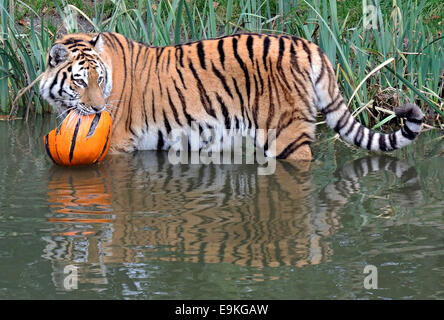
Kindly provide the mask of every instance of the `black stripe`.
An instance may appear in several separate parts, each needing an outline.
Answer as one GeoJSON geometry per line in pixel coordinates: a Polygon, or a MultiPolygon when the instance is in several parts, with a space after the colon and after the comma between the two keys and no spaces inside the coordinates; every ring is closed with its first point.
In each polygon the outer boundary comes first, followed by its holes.
{"type": "Polygon", "coordinates": [[[195,79],[196,79],[198,88],[199,89],[200,97],[201,102],[204,108],[207,113],[215,118],[217,118],[215,114],[215,112],[211,105],[211,102],[209,97],[197,73],[190,59],[189,61],[189,66],[195,79]]]}
{"type": "Polygon", "coordinates": [[[278,62],[280,59],[281,61],[285,50],[285,44],[284,39],[285,38],[281,37],[279,39],[279,45],[278,58],[278,62]]]}
{"type": "Polygon", "coordinates": [[[388,151],[388,150],[385,139],[385,134],[380,134],[379,143],[380,150],[384,151],[388,151]]]}
{"type": "Polygon", "coordinates": [[[111,128],[109,128],[105,144],[100,155],[94,163],[97,163],[101,157],[102,157],[104,153],[107,148],[109,141],[109,139],[111,128]]]}
{"type": "Polygon", "coordinates": [[[132,57],[134,49],[134,42],[126,37],[124,37],[125,41],[126,41],[127,45],[131,52],[131,64],[133,61],[133,57],[132,57]]]}
{"type": "MultiPolygon", "coordinates": [[[[355,124],[359,124],[360,125],[352,116],[349,112],[349,118],[352,118],[352,122],[351,120],[350,123],[349,127],[347,127],[344,123],[344,128],[340,129],[341,130],[348,128],[346,132],[345,134],[341,135],[343,137],[347,135],[347,134],[351,132],[352,131],[348,131],[353,128],[355,124]]],[[[349,122],[348,119],[347,122],[349,122]]],[[[348,111],[347,108],[346,110],[348,111]]]]}
{"type": "Polygon", "coordinates": [[[150,63],[147,70],[146,74],[148,75],[144,85],[143,95],[145,95],[148,88],[149,80],[150,82],[151,70],[150,72],[153,59],[153,58],[152,54],[150,59],[148,59],[150,57],[149,52],[150,51],[145,48],[144,47],[145,51],[143,57],[144,63],[141,69],[143,71],[139,72],[139,81],[142,81],[143,76],[145,73],[145,68],[148,61],[149,60],[150,60],[150,63]],[[148,53],[148,58],[147,56],[148,53]]]}
{"type": "Polygon", "coordinates": [[[168,135],[171,131],[171,127],[166,115],[164,110],[163,109],[164,123],[167,133],[168,135]]]}
{"type": "Polygon", "coordinates": [[[230,89],[227,84],[226,79],[221,73],[215,66],[213,62],[212,63],[212,69],[216,76],[220,79],[225,90],[232,99],[233,99],[233,96],[230,89]]]}
{"type": "MultiPolygon", "coordinates": [[[[130,74],[131,86],[128,105],[131,106],[132,104],[133,93],[134,87],[132,83],[134,79],[134,74],[135,70],[133,62],[134,62],[134,43],[130,40],[128,38],[124,37],[125,40],[130,51],[130,74]]],[[[133,124],[132,117],[132,113],[130,108],[128,111],[128,116],[126,120],[126,129],[130,131],[134,136],[136,134],[135,133],[132,128],[132,122],[133,124]]]]}
{"type": "Polygon", "coordinates": [[[292,65],[291,67],[295,67],[298,74],[302,74],[301,70],[300,70],[297,53],[294,47],[294,45],[292,42],[290,48],[291,61],[292,65]]]}
{"type": "Polygon", "coordinates": [[[186,85],[184,81],[184,79],[182,73],[178,67],[176,65],[176,70],[181,80],[182,84],[185,90],[186,89],[187,89],[186,85]]]}
{"type": "Polygon", "coordinates": [[[255,92],[255,96],[252,110],[254,123],[255,124],[255,128],[258,128],[257,117],[258,119],[259,99],[258,82],[257,83],[256,75],[252,75],[254,76],[255,92]]]}
{"type": "Polygon", "coordinates": [[[56,163],[51,153],[49,146],[48,138],[49,134],[48,134],[44,136],[45,144],[45,148],[48,155],[53,162],[56,163]]]}
{"type": "Polygon", "coordinates": [[[253,59],[254,55],[253,48],[253,38],[250,34],[247,38],[247,42],[246,43],[249,54],[249,57],[252,63],[254,64],[254,60],[253,59]]]}
{"type": "Polygon", "coordinates": [[[173,113],[176,123],[180,126],[182,126],[182,123],[180,121],[176,107],[174,105],[173,101],[172,101],[170,93],[169,94],[169,90],[167,87],[167,92],[169,103],[173,113]]]}
{"type": "Polygon", "coordinates": [[[371,150],[371,148],[373,137],[375,133],[373,130],[370,130],[369,133],[367,145],[367,149],[370,150],[371,150]]]}
{"type": "MultiPolygon", "coordinates": [[[[299,67],[299,64],[297,60],[297,56],[292,44],[291,48],[290,50],[294,49],[293,50],[294,55],[292,56],[291,61],[292,65],[290,67],[291,72],[293,76],[294,80],[297,84],[293,83],[295,88],[298,92],[299,96],[304,100],[304,102],[309,110],[311,110],[310,105],[306,97],[309,96],[309,95],[306,88],[306,83],[307,79],[304,76],[299,67]],[[303,78],[304,82],[299,79],[296,75],[293,70],[293,65],[296,69],[298,75],[299,74],[303,76],[303,78]],[[301,90],[304,90],[303,94],[301,94],[301,90]]],[[[313,85],[312,83],[313,91],[314,89],[313,85]]]]}
{"type": "Polygon", "coordinates": [[[101,117],[101,113],[96,113],[92,122],[89,130],[87,136],[87,138],[90,138],[94,133],[101,117]]]}
{"type": "Polygon", "coordinates": [[[284,120],[285,118],[281,115],[280,119],[278,121],[278,125],[276,134],[276,138],[278,138],[282,132],[284,130],[290,126],[290,124],[292,124],[294,120],[294,118],[286,112],[283,114],[286,114],[286,118],[285,123],[284,120]]]}
{"type": "Polygon", "coordinates": [[[232,42],[234,55],[236,59],[241,67],[244,73],[246,83],[247,97],[247,101],[249,101],[250,91],[250,80],[248,70],[245,64],[242,60],[238,53],[237,48],[238,42],[237,38],[233,38],[232,42]]]}
{"type": "Polygon", "coordinates": [[[225,128],[231,129],[231,121],[230,119],[228,110],[223,100],[218,93],[216,93],[216,97],[221,107],[222,113],[224,117],[225,121],[225,128]]]}
{"type": "Polygon", "coordinates": [[[173,80],[175,88],[182,106],[183,111],[186,118],[189,126],[191,127],[191,122],[194,121],[194,120],[187,111],[186,101],[184,96],[181,90],[177,87],[176,82],[177,81],[173,80]]]}
{"type": "MultiPolygon", "coordinates": [[[[145,48],[144,47],[145,52],[143,54],[143,65],[141,69],[142,71],[146,71],[145,70],[146,65],[149,59],[150,63],[150,64],[148,67],[148,77],[146,81],[146,83],[148,83],[150,79],[151,71],[150,73],[152,62],[153,64],[153,55],[150,55],[150,51],[145,48]]],[[[140,72],[139,77],[139,78],[141,81],[144,74],[144,72],[140,72]]]]}
{"type": "Polygon", "coordinates": [[[410,140],[414,140],[416,136],[418,134],[414,132],[408,127],[407,122],[401,129],[402,135],[406,138],[410,140]]]}
{"type": "Polygon", "coordinates": [[[158,133],[158,137],[157,150],[162,150],[164,145],[164,141],[162,132],[159,129],[158,133]]]}
{"type": "Polygon", "coordinates": [[[260,66],[257,59],[256,60],[256,66],[257,74],[258,74],[261,87],[261,93],[259,94],[263,95],[264,91],[264,83],[263,79],[261,75],[260,66]]]}
{"type": "MultiPolygon", "coordinates": [[[[299,66],[298,57],[296,51],[294,51],[293,44],[292,44],[290,48],[291,48],[291,55],[290,62],[291,60],[290,70],[294,78],[294,80],[301,84],[301,82],[297,76],[298,75],[302,76],[304,82],[309,81],[310,77],[306,76],[307,72],[308,71],[304,69],[305,73],[303,73],[299,66]],[[296,74],[293,69],[294,67],[296,70],[296,74]]],[[[310,82],[313,89],[314,90],[315,90],[313,84],[310,80],[310,82]]],[[[306,87],[303,84],[302,87],[306,87]]]]}
{"type": "Polygon", "coordinates": [[[265,154],[267,152],[269,147],[268,143],[269,143],[268,139],[268,135],[267,134],[266,139],[267,139],[264,144],[262,148],[263,148],[265,154]]]}
{"type": "Polygon", "coordinates": [[[81,120],[80,116],[79,118],[75,128],[72,140],[71,139],[71,144],[69,158],[70,162],[72,162],[73,154],[76,142],[76,140],[80,124],[81,120]]]}
{"type": "Polygon", "coordinates": [[[309,101],[307,100],[307,96],[309,96],[305,89],[305,85],[298,79],[294,79],[296,80],[293,83],[293,85],[297,92],[300,98],[304,103],[308,110],[311,110],[309,101]],[[300,88],[305,91],[302,93],[300,89],[298,88],[300,88]],[[299,86],[297,85],[298,83],[299,85],[299,86]]]}
{"type": "Polygon", "coordinates": [[[389,138],[391,150],[393,150],[397,149],[396,144],[396,135],[397,134],[393,133],[389,135],[389,138]]]}
{"type": "Polygon", "coordinates": [[[353,132],[356,125],[362,125],[359,122],[355,121],[354,121],[348,130],[343,136],[347,136],[352,132],[353,132]]]}
{"type": "Polygon", "coordinates": [[[171,56],[171,50],[168,50],[167,63],[165,70],[168,72],[170,64],[171,56]]]}
{"type": "MultiPolygon", "coordinates": [[[[235,90],[239,98],[240,102],[242,117],[244,119],[246,119],[245,114],[245,110],[244,101],[241,93],[238,87],[237,82],[232,76],[232,79],[234,84],[235,90]]],[[[248,115],[247,116],[248,118],[248,115]]]]}
{"type": "Polygon", "coordinates": [[[81,43],[77,44],[73,44],[68,46],[65,46],[73,53],[81,50],[82,52],[82,53],[87,50],[90,51],[91,51],[91,48],[85,44],[81,43]]]}
{"type": "Polygon", "coordinates": [[[205,58],[205,53],[202,40],[201,41],[197,43],[197,51],[200,62],[201,67],[204,69],[206,69],[205,58]]]}
{"type": "Polygon", "coordinates": [[[351,118],[351,114],[345,107],[344,110],[341,116],[340,116],[334,129],[335,132],[339,133],[339,131],[348,123],[350,116],[351,118]],[[344,119],[344,117],[345,113],[346,115],[344,119]],[[342,120],[346,119],[345,120],[345,121],[342,120]]]}
{"type": "MultiPolygon", "coordinates": [[[[338,101],[336,106],[335,107],[330,109],[325,112],[327,114],[329,113],[338,111],[344,104],[344,101],[342,97],[340,97],[339,101],[338,101]]],[[[346,106],[344,109],[348,110],[347,109],[346,106]]]]}
{"type": "Polygon", "coordinates": [[[324,62],[323,63],[327,66],[328,82],[329,86],[328,87],[328,91],[331,97],[331,95],[333,95],[334,88],[336,87],[337,82],[334,75],[331,67],[329,67],[327,61],[326,63],[326,58],[325,53],[322,57],[324,62]]]}
{"type": "Polygon", "coordinates": [[[184,56],[183,49],[181,46],[177,46],[179,47],[176,47],[177,52],[179,52],[179,62],[181,67],[184,68],[183,59],[184,56]]]}
{"type": "MultiPolygon", "coordinates": [[[[273,64],[270,63],[270,70],[268,73],[268,78],[269,80],[272,84],[275,90],[276,94],[275,96],[277,100],[277,103],[279,107],[280,110],[281,108],[281,96],[277,87],[277,81],[274,76],[275,74],[275,72],[273,70],[273,64]],[[270,79],[271,77],[271,81],[270,79]]],[[[300,92],[296,86],[295,87],[296,90],[299,94],[300,92]]],[[[301,99],[304,99],[302,98],[304,97],[300,96],[301,99]]]]}
{"type": "Polygon", "coordinates": [[[156,68],[158,68],[158,64],[159,64],[160,57],[162,54],[165,48],[166,47],[157,47],[156,50],[156,68]]]}
{"type": "Polygon", "coordinates": [[[334,99],[323,109],[321,110],[324,115],[325,115],[329,113],[338,110],[335,108],[333,108],[337,110],[334,110],[330,111],[329,108],[333,106],[338,100],[341,96],[341,95],[339,92],[334,99]]]}
{"type": "Polygon", "coordinates": [[[311,53],[311,52],[308,47],[304,40],[300,41],[302,42],[303,50],[307,53],[307,57],[309,61],[310,66],[312,64],[311,53]]]}
{"type": "Polygon", "coordinates": [[[180,80],[181,81],[184,88],[186,89],[187,87],[183,78],[182,71],[180,71],[180,70],[177,64],[178,64],[178,62],[183,69],[183,60],[182,62],[183,56],[183,52],[182,48],[176,47],[176,71],[179,76],[180,80]],[[180,54],[180,58],[178,60],[177,56],[178,52],[180,54]]]}
{"type": "Polygon", "coordinates": [[[135,69],[138,63],[140,54],[142,50],[142,46],[137,46],[139,50],[138,51],[137,53],[135,62],[133,64],[133,68],[135,69]]]}
{"type": "Polygon", "coordinates": [[[270,128],[271,121],[274,116],[275,108],[274,109],[273,95],[271,83],[269,78],[268,77],[268,82],[269,100],[269,106],[268,115],[266,123],[266,129],[268,130],[269,126],[270,128]]]}
{"type": "Polygon", "coordinates": [[[218,41],[218,47],[219,57],[221,64],[223,68],[224,70],[225,68],[225,64],[224,66],[225,59],[225,55],[223,47],[224,41],[223,39],[222,39],[218,41]]]}
{"type": "Polygon", "coordinates": [[[394,147],[394,149],[398,149],[397,142],[397,138],[396,133],[391,134],[393,135],[393,140],[392,144],[394,147]]]}
{"type": "Polygon", "coordinates": [[[161,82],[160,77],[158,69],[156,73],[158,80],[158,82],[157,82],[159,86],[160,92],[161,97],[163,97],[163,82],[161,82]]]}
{"type": "Polygon", "coordinates": [[[364,136],[364,131],[363,133],[364,128],[365,127],[361,125],[357,131],[357,132],[354,139],[354,144],[359,147],[360,147],[364,136]]]}
{"type": "Polygon", "coordinates": [[[108,33],[102,33],[102,35],[111,46],[114,50],[118,50],[117,49],[111,38],[109,37],[108,33]]]}
{"type": "Polygon", "coordinates": [[[155,98],[154,91],[152,88],[152,111],[153,119],[154,123],[158,122],[156,120],[155,103],[155,98]]]}
{"type": "Polygon", "coordinates": [[[59,69],[56,74],[50,86],[49,87],[49,91],[50,97],[51,99],[55,99],[55,97],[52,92],[53,87],[57,84],[58,80],[59,73],[61,72],[61,69],[59,69]]]}
{"type": "Polygon", "coordinates": [[[264,39],[263,48],[263,64],[266,70],[268,71],[267,62],[266,60],[267,58],[270,45],[270,39],[267,35],[264,39]]]}
{"type": "Polygon", "coordinates": [[[85,41],[81,39],[80,39],[70,38],[66,40],[62,43],[65,45],[68,45],[81,42],[85,41]]]}
{"type": "Polygon", "coordinates": [[[204,130],[204,128],[203,128],[201,123],[199,123],[199,137],[201,137],[202,133],[204,130]]]}
{"type": "Polygon", "coordinates": [[[142,102],[143,114],[145,126],[145,130],[148,130],[149,126],[147,113],[146,108],[147,108],[146,101],[146,94],[145,91],[142,95],[142,102]]]}
{"type": "Polygon", "coordinates": [[[319,73],[319,75],[315,83],[317,85],[320,80],[321,80],[323,75],[325,71],[325,61],[323,57],[324,54],[320,48],[319,46],[318,48],[318,52],[321,59],[321,69],[319,73]]]}
{"type": "Polygon", "coordinates": [[[421,124],[423,123],[422,119],[420,120],[412,118],[407,118],[407,121],[417,124],[421,124]]]}
{"type": "Polygon", "coordinates": [[[58,92],[59,96],[62,96],[63,88],[63,86],[65,82],[67,77],[67,73],[65,72],[63,72],[62,79],[60,85],[59,91],[58,92]]]}
{"type": "Polygon", "coordinates": [[[310,144],[312,139],[311,138],[308,134],[304,133],[298,137],[298,138],[288,145],[287,146],[277,157],[279,159],[285,159],[303,145],[306,144],[310,144]],[[304,137],[308,139],[308,142],[307,140],[302,142],[300,142],[304,137]]]}
{"type": "Polygon", "coordinates": [[[283,37],[282,36],[279,40],[279,50],[277,62],[276,67],[277,70],[279,75],[281,76],[288,90],[291,90],[290,86],[287,80],[283,69],[282,68],[282,61],[285,50],[285,42],[283,37]]]}
{"type": "Polygon", "coordinates": [[[291,36],[291,40],[293,40],[294,44],[295,42],[297,46],[298,45],[298,41],[301,41],[301,39],[299,39],[299,38],[295,36],[291,36]]]}

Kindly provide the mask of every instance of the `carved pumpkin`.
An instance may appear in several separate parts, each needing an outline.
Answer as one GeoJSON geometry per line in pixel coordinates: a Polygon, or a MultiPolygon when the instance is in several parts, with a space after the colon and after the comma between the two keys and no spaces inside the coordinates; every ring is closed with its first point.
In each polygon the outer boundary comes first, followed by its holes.
{"type": "Polygon", "coordinates": [[[98,114],[88,115],[79,115],[76,111],[71,111],[65,119],[60,127],[53,130],[44,137],[45,148],[50,158],[57,164],[66,166],[85,165],[97,163],[103,160],[107,154],[111,137],[112,127],[112,119],[110,114],[106,111],[98,114]]]}

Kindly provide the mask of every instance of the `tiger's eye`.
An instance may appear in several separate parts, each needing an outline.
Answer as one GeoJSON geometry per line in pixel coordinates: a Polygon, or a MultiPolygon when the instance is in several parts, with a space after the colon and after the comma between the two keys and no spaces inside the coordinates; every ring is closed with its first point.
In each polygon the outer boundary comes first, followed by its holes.
{"type": "Polygon", "coordinates": [[[76,84],[77,85],[81,87],[87,87],[87,85],[85,81],[81,79],[77,79],[75,80],[74,80],[76,84]]]}

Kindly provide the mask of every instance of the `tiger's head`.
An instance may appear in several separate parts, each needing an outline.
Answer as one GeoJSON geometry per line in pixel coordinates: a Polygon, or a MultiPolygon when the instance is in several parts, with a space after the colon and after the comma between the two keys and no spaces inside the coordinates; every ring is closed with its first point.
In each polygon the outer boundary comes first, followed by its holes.
{"type": "Polygon", "coordinates": [[[55,43],[50,50],[47,61],[47,68],[40,82],[40,91],[44,99],[50,104],[55,107],[60,114],[68,110],[75,110],[81,114],[92,114],[102,112],[106,107],[106,99],[110,96],[112,85],[112,79],[110,66],[104,62],[102,55],[104,50],[104,42],[101,35],[79,34],[68,35],[57,41],[55,43]]]}

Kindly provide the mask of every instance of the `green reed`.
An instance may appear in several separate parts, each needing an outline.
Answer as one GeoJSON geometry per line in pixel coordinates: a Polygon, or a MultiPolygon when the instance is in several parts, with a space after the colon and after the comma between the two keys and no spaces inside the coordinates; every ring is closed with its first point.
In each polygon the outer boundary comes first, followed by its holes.
{"type": "MultiPolygon", "coordinates": [[[[342,20],[338,17],[337,1],[321,0],[284,1],[248,0],[197,0],[193,1],[177,0],[94,1],[94,8],[87,13],[77,6],[70,5],[64,0],[57,0],[55,4],[56,12],[60,17],[66,32],[78,32],[85,31],[79,23],[80,16],[87,23],[87,31],[112,31],[121,33],[132,39],[157,46],[175,44],[240,32],[260,32],[295,35],[306,38],[320,45],[333,64],[346,101],[350,100],[350,106],[365,124],[377,127],[391,121],[393,108],[388,109],[378,96],[391,97],[398,103],[411,102],[418,103],[429,117],[429,123],[438,128],[443,128],[444,112],[443,86],[444,80],[444,66],[443,37],[431,31],[420,16],[427,1],[393,1],[391,12],[382,12],[379,0],[374,1],[377,12],[377,26],[374,30],[365,28],[363,18],[349,27],[348,15],[342,20]],[[371,76],[361,84],[362,80],[373,71],[371,76]]],[[[12,104],[21,89],[28,86],[45,68],[46,55],[57,34],[51,32],[44,18],[30,10],[30,25],[25,27],[18,25],[15,16],[16,9],[27,5],[22,1],[0,0],[0,27],[2,46],[0,53],[0,91],[1,113],[11,112],[12,104]]],[[[17,104],[19,113],[33,111],[39,114],[51,109],[41,100],[36,84],[21,96],[17,104]]]]}
{"type": "MultiPolygon", "coordinates": [[[[0,48],[0,59],[1,63],[0,68],[0,110],[4,113],[10,111],[14,99],[17,95],[20,89],[26,87],[33,82],[45,67],[46,61],[46,54],[50,47],[53,38],[43,21],[38,31],[35,25],[35,14],[31,15],[29,30],[19,30],[14,19],[14,7],[17,5],[27,5],[20,1],[14,1],[0,0],[0,34],[2,45],[0,48]]],[[[28,91],[21,101],[21,105],[26,107],[25,110],[28,113],[30,109],[38,113],[50,110],[49,106],[43,103],[39,96],[38,84],[34,84],[28,91]]]]}

